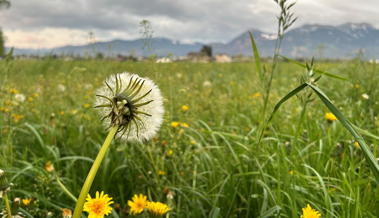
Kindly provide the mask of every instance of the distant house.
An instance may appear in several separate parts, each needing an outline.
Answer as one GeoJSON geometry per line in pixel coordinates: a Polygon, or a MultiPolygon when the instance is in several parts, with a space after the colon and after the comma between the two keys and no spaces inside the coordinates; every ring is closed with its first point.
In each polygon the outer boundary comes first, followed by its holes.
{"type": "Polygon", "coordinates": [[[228,63],[232,62],[232,58],[226,54],[216,54],[215,57],[215,62],[220,63],[228,63]]]}
{"type": "Polygon", "coordinates": [[[171,63],[174,61],[170,58],[164,57],[162,58],[160,58],[156,59],[156,63],[171,63]]]}

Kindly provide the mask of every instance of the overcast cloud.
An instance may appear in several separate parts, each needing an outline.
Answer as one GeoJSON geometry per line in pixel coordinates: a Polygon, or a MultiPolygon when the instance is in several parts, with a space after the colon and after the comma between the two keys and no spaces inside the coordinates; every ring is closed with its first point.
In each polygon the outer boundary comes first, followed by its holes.
{"type": "MultiPolygon", "coordinates": [[[[257,29],[271,33],[275,32],[277,23],[276,16],[279,12],[279,8],[273,0],[160,0],[78,0],[74,1],[60,0],[13,0],[10,9],[0,11],[0,24],[6,37],[6,46],[13,46],[21,48],[49,48],[59,46],[85,44],[89,31],[94,32],[97,41],[106,41],[116,39],[136,39],[140,37],[139,28],[139,22],[145,18],[151,22],[154,32],[154,37],[165,37],[185,41],[193,41],[206,43],[211,42],[227,42],[249,29],[257,29]]],[[[338,25],[349,22],[360,23],[368,23],[377,28],[379,27],[379,5],[377,0],[298,0],[292,10],[299,18],[292,28],[298,27],[304,24],[338,25]]]]}

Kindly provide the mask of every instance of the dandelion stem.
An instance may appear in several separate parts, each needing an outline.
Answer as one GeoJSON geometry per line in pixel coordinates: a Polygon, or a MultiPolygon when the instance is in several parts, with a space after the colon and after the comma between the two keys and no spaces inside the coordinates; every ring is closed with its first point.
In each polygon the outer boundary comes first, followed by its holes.
{"type": "Polygon", "coordinates": [[[12,217],[10,206],[8,200],[7,192],[5,190],[4,192],[4,198],[7,210],[8,216],[8,217],[12,217]]]}
{"type": "Polygon", "coordinates": [[[56,180],[59,185],[67,195],[71,198],[76,202],[77,202],[77,198],[62,184],[58,176],[57,175],[56,180]]]}
{"type": "Polygon", "coordinates": [[[109,133],[94,162],[87,176],[87,178],[83,186],[80,194],[74,211],[73,218],[80,218],[82,213],[83,207],[91,186],[96,175],[100,165],[107,151],[112,140],[117,132],[119,125],[116,125],[111,129],[109,133]]]}

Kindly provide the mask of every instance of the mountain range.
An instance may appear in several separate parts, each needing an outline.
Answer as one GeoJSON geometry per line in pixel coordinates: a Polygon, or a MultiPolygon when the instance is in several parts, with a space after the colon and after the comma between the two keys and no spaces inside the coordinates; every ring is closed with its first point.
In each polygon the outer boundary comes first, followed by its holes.
{"type": "MultiPolygon", "coordinates": [[[[309,25],[309,24],[287,31],[283,40],[280,53],[286,56],[294,58],[311,57],[314,55],[321,55],[326,58],[341,58],[352,57],[357,54],[361,49],[364,53],[365,57],[372,58],[379,57],[379,29],[375,28],[371,24],[362,23],[358,24],[354,23],[347,23],[339,26],[309,25]]],[[[16,55],[26,54],[27,55],[59,54],[67,54],[78,55],[102,53],[106,56],[109,55],[129,55],[132,53],[137,56],[148,56],[150,52],[146,49],[142,49],[143,43],[141,38],[136,40],[115,40],[107,42],[97,42],[90,45],[57,47],[52,49],[21,49],[15,48],[14,53],[16,55]]],[[[152,38],[153,52],[159,56],[166,56],[170,53],[174,56],[184,56],[191,52],[199,52],[204,44],[198,43],[183,42],[166,38],[152,38]]],[[[220,53],[232,56],[237,55],[242,55],[253,56],[250,38],[247,30],[227,43],[210,43],[214,54],[220,53]]],[[[255,41],[261,57],[271,56],[273,53],[277,36],[273,34],[266,33],[258,30],[252,29],[251,31],[255,41]]]]}

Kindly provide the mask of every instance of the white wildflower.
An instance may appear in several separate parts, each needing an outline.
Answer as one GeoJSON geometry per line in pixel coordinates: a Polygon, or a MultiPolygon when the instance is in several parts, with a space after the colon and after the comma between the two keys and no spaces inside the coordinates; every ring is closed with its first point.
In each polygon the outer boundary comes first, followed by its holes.
{"type": "Polygon", "coordinates": [[[161,93],[158,87],[149,78],[140,78],[138,75],[126,73],[113,75],[105,81],[103,86],[96,91],[97,96],[96,105],[104,116],[103,119],[106,119],[104,123],[107,128],[118,125],[120,126],[118,132],[117,137],[122,137],[130,141],[145,141],[151,139],[159,129],[163,121],[164,110],[163,106],[161,93]]]}
{"type": "Polygon", "coordinates": [[[65,92],[66,88],[64,85],[60,84],[59,83],[57,87],[59,91],[64,92],[65,92]]]}
{"type": "Polygon", "coordinates": [[[25,96],[22,94],[15,94],[15,96],[14,96],[16,101],[21,103],[25,101],[25,96]]]}
{"type": "Polygon", "coordinates": [[[362,97],[367,100],[368,98],[369,100],[369,95],[367,94],[362,94],[362,97]]]}
{"type": "Polygon", "coordinates": [[[209,81],[207,80],[203,82],[203,86],[205,87],[209,87],[212,86],[212,83],[209,81]]]}

